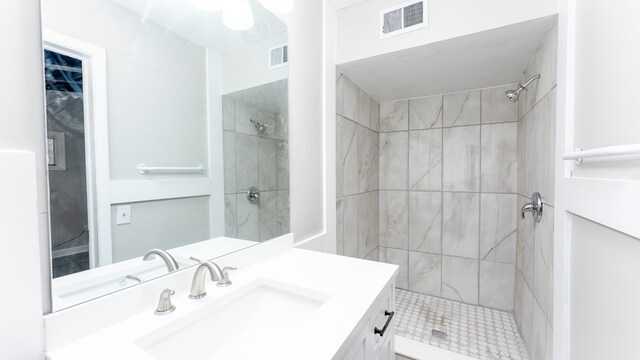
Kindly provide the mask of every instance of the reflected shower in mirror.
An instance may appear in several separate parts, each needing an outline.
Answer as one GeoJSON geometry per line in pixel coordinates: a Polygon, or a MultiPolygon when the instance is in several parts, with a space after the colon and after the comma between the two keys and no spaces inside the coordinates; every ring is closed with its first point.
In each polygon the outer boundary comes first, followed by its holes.
{"type": "Polygon", "coordinates": [[[249,1],[253,21],[240,24],[224,23],[221,9],[203,9],[186,0],[43,0],[42,5],[46,100],[46,114],[52,283],[52,306],[55,311],[245,248],[289,232],[288,38],[286,24],[255,1],[249,1]]]}

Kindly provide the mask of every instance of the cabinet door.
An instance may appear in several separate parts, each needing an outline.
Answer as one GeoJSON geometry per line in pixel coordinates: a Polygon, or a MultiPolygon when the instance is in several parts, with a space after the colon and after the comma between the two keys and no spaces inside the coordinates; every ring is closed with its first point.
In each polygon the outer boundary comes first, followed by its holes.
{"type": "Polygon", "coordinates": [[[371,353],[369,340],[368,333],[369,326],[365,326],[359,333],[355,342],[348,351],[344,358],[346,360],[368,360],[368,354],[371,353]]]}
{"type": "Polygon", "coordinates": [[[378,299],[373,311],[370,328],[370,332],[373,352],[377,354],[386,343],[389,343],[389,339],[394,337],[395,333],[395,318],[389,320],[395,310],[394,297],[394,288],[391,286],[384,290],[378,299]],[[382,336],[374,332],[376,328],[382,330],[387,322],[388,324],[382,336]]]}
{"type": "Polygon", "coordinates": [[[394,360],[395,358],[394,346],[393,345],[394,343],[393,338],[388,338],[386,342],[383,344],[377,357],[376,360],[394,360]]]}

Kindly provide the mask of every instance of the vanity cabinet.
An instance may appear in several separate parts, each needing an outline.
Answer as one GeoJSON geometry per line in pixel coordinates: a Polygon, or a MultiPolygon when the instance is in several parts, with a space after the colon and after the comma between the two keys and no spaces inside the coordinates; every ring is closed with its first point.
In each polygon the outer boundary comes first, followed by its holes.
{"type": "Polygon", "coordinates": [[[370,310],[360,323],[354,343],[349,347],[345,356],[341,359],[348,360],[393,360],[395,356],[394,338],[395,334],[395,305],[394,301],[395,293],[395,288],[392,282],[379,294],[370,310]]]}

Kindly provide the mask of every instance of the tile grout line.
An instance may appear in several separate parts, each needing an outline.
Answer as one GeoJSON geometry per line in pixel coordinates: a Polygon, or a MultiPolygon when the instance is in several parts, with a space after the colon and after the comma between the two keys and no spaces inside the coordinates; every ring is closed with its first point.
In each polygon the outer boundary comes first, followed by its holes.
{"type": "Polygon", "coordinates": [[[479,192],[478,207],[479,205],[478,212],[478,265],[477,263],[478,270],[477,283],[478,283],[477,302],[480,306],[481,268],[481,257],[482,217],[482,156],[483,152],[482,145],[482,132],[483,118],[482,114],[483,106],[483,91],[480,91],[480,110],[479,119],[480,123],[479,134],[479,176],[478,180],[479,184],[478,188],[479,192]]]}
{"type": "Polygon", "coordinates": [[[407,137],[406,152],[407,156],[406,161],[407,166],[406,169],[406,178],[407,200],[407,216],[406,239],[406,244],[407,250],[406,254],[407,262],[407,288],[411,288],[409,278],[410,280],[410,271],[409,258],[410,260],[409,251],[409,233],[410,231],[409,226],[410,222],[410,218],[409,179],[410,155],[409,146],[410,138],[409,140],[410,118],[410,102],[411,101],[407,100],[407,124],[406,139],[407,137]]]}
{"type": "Polygon", "coordinates": [[[441,220],[440,237],[440,259],[441,263],[440,268],[440,296],[443,296],[444,263],[443,250],[444,217],[444,151],[444,119],[445,115],[444,104],[444,95],[441,98],[441,124],[443,127],[441,130],[441,168],[440,201],[441,220]]]}

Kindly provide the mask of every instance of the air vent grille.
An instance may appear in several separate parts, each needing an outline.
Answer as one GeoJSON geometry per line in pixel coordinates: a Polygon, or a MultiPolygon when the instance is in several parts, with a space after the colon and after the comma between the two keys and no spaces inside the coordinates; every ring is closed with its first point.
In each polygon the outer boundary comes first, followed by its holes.
{"type": "Polygon", "coordinates": [[[404,26],[405,28],[417,25],[423,23],[423,2],[419,2],[414,4],[407,6],[403,8],[404,16],[404,26]]]}
{"type": "Polygon", "coordinates": [[[384,14],[383,33],[386,34],[400,30],[403,28],[403,9],[397,9],[384,14]]]}
{"type": "Polygon", "coordinates": [[[288,61],[288,44],[282,44],[277,46],[269,48],[269,69],[276,69],[287,65],[288,61]]]}
{"type": "Polygon", "coordinates": [[[426,13],[427,5],[425,0],[416,2],[414,1],[397,5],[393,7],[385,9],[380,12],[380,20],[381,24],[380,29],[381,30],[380,34],[381,38],[392,36],[411,31],[427,26],[427,15],[426,13]]]}

